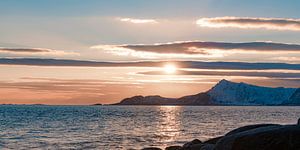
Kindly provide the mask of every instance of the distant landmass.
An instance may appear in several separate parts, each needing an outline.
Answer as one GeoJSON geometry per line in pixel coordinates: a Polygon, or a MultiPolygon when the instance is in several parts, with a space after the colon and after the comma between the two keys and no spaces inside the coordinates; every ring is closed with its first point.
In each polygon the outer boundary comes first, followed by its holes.
{"type": "Polygon", "coordinates": [[[190,95],[178,98],[167,98],[156,95],[154,96],[135,96],[130,98],[126,98],[119,102],[113,105],[189,105],[193,106],[220,105],[240,105],[244,106],[259,105],[300,105],[300,88],[285,88],[281,87],[275,88],[258,86],[244,83],[238,83],[232,82],[224,79],[219,82],[212,88],[206,92],[199,93],[194,95],[190,95]]]}
{"type": "Polygon", "coordinates": [[[99,106],[104,105],[100,103],[96,103],[91,105],[95,106],[99,106]]]}

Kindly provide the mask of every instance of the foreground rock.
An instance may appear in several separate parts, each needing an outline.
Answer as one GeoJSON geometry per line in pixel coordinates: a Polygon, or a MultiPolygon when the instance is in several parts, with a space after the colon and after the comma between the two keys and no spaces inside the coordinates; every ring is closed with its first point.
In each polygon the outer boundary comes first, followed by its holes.
{"type": "Polygon", "coordinates": [[[296,125],[287,125],[285,126],[272,126],[262,127],[241,132],[227,136],[224,137],[218,141],[216,145],[215,150],[299,150],[300,148],[300,126],[296,125]]]}
{"type": "Polygon", "coordinates": [[[242,132],[258,128],[265,127],[277,126],[281,126],[282,125],[272,124],[257,124],[253,125],[249,125],[238,128],[231,131],[224,135],[227,136],[232,135],[242,132]]]}
{"type": "Polygon", "coordinates": [[[193,141],[186,143],[183,145],[183,148],[189,148],[195,145],[202,145],[203,144],[202,141],[201,141],[198,139],[194,139],[193,141]]]}
{"type": "Polygon", "coordinates": [[[164,149],[166,150],[181,150],[183,148],[180,146],[170,146],[166,148],[164,149]]]}
{"type": "Polygon", "coordinates": [[[154,147],[150,147],[146,148],[141,149],[143,150],[162,150],[162,149],[154,147]]]}
{"type": "MultiPolygon", "coordinates": [[[[259,124],[244,126],[233,130],[229,132],[223,136],[217,137],[203,142],[197,139],[187,143],[182,146],[169,146],[164,150],[300,150],[300,117],[296,125],[288,125],[266,124],[259,124]]],[[[142,149],[145,150],[159,150],[159,148],[150,148],[148,149],[142,149]]]]}
{"type": "Polygon", "coordinates": [[[222,136],[214,138],[208,140],[202,143],[207,144],[215,144],[222,138],[224,137],[222,136]]]}

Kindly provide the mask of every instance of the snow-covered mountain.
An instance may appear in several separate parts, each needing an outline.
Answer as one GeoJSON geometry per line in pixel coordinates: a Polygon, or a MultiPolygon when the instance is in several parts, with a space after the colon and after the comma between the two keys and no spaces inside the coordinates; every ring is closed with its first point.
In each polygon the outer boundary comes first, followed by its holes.
{"type": "Polygon", "coordinates": [[[159,96],[135,96],[130,98],[126,98],[121,101],[116,105],[300,105],[300,89],[292,88],[285,88],[281,87],[275,88],[252,85],[244,83],[237,83],[229,81],[223,79],[219,82],[212,88],[209,91],[200,93],[194,95],[190,95],[178,98],[167,98],[159,96]]]}
{"type": "Polygon", "coordinates": [[[287,105],[300,105],[300,88],[298,88],[294,93],[289,100],[289,101],[286,102],[287,105]]]}
{"type": "Polygon", "coordinates": [[[231,82],[223,79],[210,90],[207,92],[211,97],[213,99],[216,104],[229,105],[279,105],[284,104],[289,101],[289,100],[296,90],[295,88],[289,88],[277,87],[279,88],[264,87],[247,84],[242,82],[240,83],[231,82]]]}

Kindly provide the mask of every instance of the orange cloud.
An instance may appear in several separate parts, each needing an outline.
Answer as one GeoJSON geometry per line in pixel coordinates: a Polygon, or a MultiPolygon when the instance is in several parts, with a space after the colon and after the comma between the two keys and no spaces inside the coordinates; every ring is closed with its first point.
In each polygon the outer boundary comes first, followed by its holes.
{"type": "Polygon", "coordinates": [[[227,27],[238,28],[244,28],[242,29],[253,28],[253,29],[262,28],[272,30],[287,30],[300,31],[300,19],[296,19],[278,18],[261,18],[241,17],[216,17],[214,18],[202,18],[198,20],[197,20],[196,24],[197,24],[202,27],[221,28],[227,27]]]}

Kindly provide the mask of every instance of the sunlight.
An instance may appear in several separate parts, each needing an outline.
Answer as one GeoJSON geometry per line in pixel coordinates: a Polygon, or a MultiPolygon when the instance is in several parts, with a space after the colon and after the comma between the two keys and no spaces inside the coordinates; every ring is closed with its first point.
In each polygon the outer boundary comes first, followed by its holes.
{"type": "MultiPolygon", "coordinates": [[[[182,107],[178,106],[159,106],[157,107],[160,113],[159,114],[160,121],[158,126],[157,127],[158,133],[160,137],[163,137],[160,140],[164,143],[166,143],[177,140],[181,130],[181,124],[182,124],[179,116],[182,111],[182,107]]],[[[168,145],[163,145],[166,146],[168,145]]]]}
{"type": "Polygon", "coordinates": [[[164,67],[164,72],[168,74],[174,74],[176,72],[177,68],[175,65],[171,64],[166,64],[164,67]]]}

